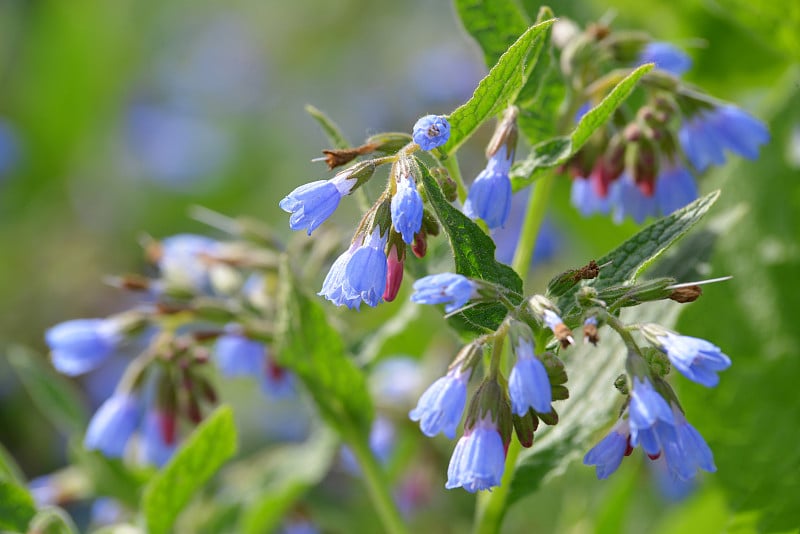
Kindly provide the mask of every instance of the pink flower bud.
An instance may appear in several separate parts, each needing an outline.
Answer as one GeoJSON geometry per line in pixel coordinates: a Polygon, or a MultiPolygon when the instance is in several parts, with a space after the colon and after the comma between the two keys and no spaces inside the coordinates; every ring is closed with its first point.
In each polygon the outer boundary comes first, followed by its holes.
{"type": "Polygon", "coordinates": [[[383,295],[383,299],[388,302],[394,301],[399,291],[402,281],[404,270],[404,261],[398,258],[397,247],[393,245],[387,258],[387,281],[385,291],[383,295]]]}

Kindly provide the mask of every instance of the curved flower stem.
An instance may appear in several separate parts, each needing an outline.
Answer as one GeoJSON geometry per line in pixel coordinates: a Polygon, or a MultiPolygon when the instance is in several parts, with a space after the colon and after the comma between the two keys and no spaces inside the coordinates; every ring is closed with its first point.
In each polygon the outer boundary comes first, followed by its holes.
{"type": "Polygon", "coordinates": [[[525,218],[521,231],[519,240],[512,263],[512,267],[524,280],[533,255],[537,236],[546,213],[548,204],[555,179],[555,173],[549,172],[543,177],[537,181],[528,201],[525,218]]]}
{"type": "MultiPolygon", "coordinates": [[[[537,235],[545,215],[555,178],[554,173],[549,173],[540,179],[530,197],[527,207],[524,221],[512,264],[513,269],[525,280],[534,250],[537,235]]],[[[512,481],[514,477],[517,460],[522,448],[519,442],[512,438],[509,444],[506,457],[505,467],[500,486],[493,489],[491,493],[485,491],[479,495],[474,532],[478,534],[487,534],[499,532],[507,506],[507,501],[512,481]]]]}
{"type": "Polygon", "coordinates": [[[456,155],[451,155],[441,161],[447,170],[450,176],[455,182],[457,186],[457,193],[459,201],[463,204],[465,201],[467,196],[467,192],[460,169],[456,155]]]}
{"type": "Polygon", "coordinates": [[[364,482],[373,505],[381,521],[384,531],[390,534],[407,534],[407,530],[399,510],[390,492],[388,482],[380,464],[370,448],[366,438],[352,429],[345,437],[361,469],[364,482]]]}

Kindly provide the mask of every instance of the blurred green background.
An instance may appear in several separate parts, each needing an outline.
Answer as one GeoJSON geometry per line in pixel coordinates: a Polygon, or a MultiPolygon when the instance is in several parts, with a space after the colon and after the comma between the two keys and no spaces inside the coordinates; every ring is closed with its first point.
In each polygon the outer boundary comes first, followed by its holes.
{"type": "MultiPolygon", "coordinates": [[[[105,274],[141,271],[145,266],[138,240],[143,233],[159,237],[207,228],[186,216],[189,205],[200,204],[227,214],[255,215],[288,236],[287,216],[277,208],[278,200],[297,185],[325,176],[323,164],[310,162],[327,143],[303,108],[309,102],[329,113],[354,143],[378,131],[409,131],[417,117],[427,113],[447,113],[468,97],[485,70],[478,47],[464,34],[448,2],[357,0],[270,2],[147,1],[89,2],[0,0],[0,303],[0,342],[26,344],[44,353],[42,331],[69,318],[101,316],[124,308],[131,301],[101,281],[105,274]]],[[[678,325],[683,333],[711,339],[735,362],[712,392],[676,379],[688,416],[714,449],[719,473],[705,477],[692,494],[678,501],[663,498],[644,462],[634,455],[610,481],[596,482],[591,469],[577,465],[511,510],[505,528],[565,532],[705,532],[796,531],[800,522],[800,397],[796,385],[800,375],[800,329],[795,322],[800,303],[800,2],[620,0],[554,2],[554,12],[583,24],[613,14],[613,28],[642,29],[685,48],[695,62],[686,78],[720,98],[735,102],[767,122],[773,137],[757,162],[734,161],[701,179],[701,191],[723,188],[723,196],[710,215],[722,234],[703,242],[708,256],[699,267],[703,276],[735,275],[731,282],[707,288],[704,298],[687,308],[678,325]]],[[[3,358],[0,362],[0,439],[32,478],[64,463],[64,437],[38,413],[3,358]]],[[[619,227],[600,217],[582,221],[568,205],[568,181],[558,185],[552,216],[559,230],[556,256],[534,269],[531,289],[554,273],[604,253],[637,230],[631,222],[619,227]]],[[[383,352],[419,354],[433,335],[441,338],[447,352],[455,347],[435,313],[424,312],[411,334],[400,336],[383,352]]],[[[407,286],[397,302],[345,318],[366,329],[400,310],[407,286]]],[[[481,170],[486,131],[465,147],[462,169],[468,178],[481,170]]],[[[348,202],[334,217],[345,233],[357,220],[355,202],[348,202]]],[[[435,517],[443,497],[436,496],[425,521],[453,531],[463,525],[435,517]]],[[[460,508],[472,505],[465,495],[447,494],[460,508]]],[[[520,2],[534,18],[539,4],[525,0],[520,2]]]]}

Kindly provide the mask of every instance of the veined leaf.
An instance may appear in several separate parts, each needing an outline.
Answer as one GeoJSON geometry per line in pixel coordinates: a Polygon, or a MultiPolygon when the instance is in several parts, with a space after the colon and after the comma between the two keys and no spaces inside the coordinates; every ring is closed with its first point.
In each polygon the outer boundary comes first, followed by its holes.
{"type": "Polygon", "coordinates": [[[514,191],[519,190],[532,182],[535,172],[540,169],[553,167],[565,162],[582,147],[593,133],[604,124],[633,91],[641,78],[653,68],[652,63],[641,66],[634,70],[619,82],[614,88],[599,104],[584,115],[569,137],[559,137],[545,141],[533,147],[528,158],[514,167],[511,174],[514,191]]]}
{"type": "Polygon", "coordinates": [[[285,258],[281,266],[281,282],[277,328],[276,359],[279,364],[293,371],[306,386],[321,413],[332,426],[341,429],[351,424],[368,433],[372,414],[372,406],[364,376],[350,359],[346,357],[340,336],[327,322],[325,311],[316,299],[312,300],[297,287],[295,278],[285,258]]]}
{"type": "MultiPolygon", "coordinates": [[[[448,203],[436,182],[421,162],[419,166],[421,170],[423,187],[439,221],[449,238],[454,257],[456,272],[463,275],[496,283],[516,293],[512,298],[515,304],[522,301],[522,281],[512,268],[495,260],[495,245],[492,239],[483,232],[480,227],[458,210],[448,203]]],[[[506,308],[501,304],[480,304],[458,314],[451,319],[451,324],[459,330],[483,333],[496,329],[507,314],[506,308]]]]}
{"type": "Polygon", "coordinates": [[[528,62],[528,57],[535,41],[541,37],[554,21],[549,20],[530,27],[508,48],[488,74],[479,84],[470,100],[458,108],[448,117],[451,125],[451,133],[449,141],[441,149],[450,156],[459,148],[484,121],[498,113],[514,100],[526,81],[533,64],[528,62]]]}
{"type": "Polygon", "coordinates": [[[165,467],[150,482],[145,489],[142,501],[142,508],[148,532],[156,533],[169,532],[178,515],[188,503],[194,493],[207,482],[223,463],[235,454],[237,446],[237,436],[232,409],[227,406],[222,406],[217,409],[202,423],[196,429],[165,467]]]}

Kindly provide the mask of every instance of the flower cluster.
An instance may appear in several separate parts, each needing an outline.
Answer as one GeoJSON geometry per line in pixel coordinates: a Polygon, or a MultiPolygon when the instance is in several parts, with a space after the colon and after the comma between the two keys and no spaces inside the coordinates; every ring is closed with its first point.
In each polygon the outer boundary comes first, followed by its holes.
{"type": "Polygon", "coordinates": [[[146,243],[147,256],[158,267],[159,277],[152,279],[130,274],[112,280],[118,287],[137,292],[144,297],[142,303],[131,310],[103,319],[82,319],[67,321],[50,328],[45,335],[54,367],[60,372],[72,376],[82,375],[102,366],[114,356],[139,351],[120,380],[115,392],[99,408],[91,419],[84,441],[85,447],[115,458],[126,456],[128,451],[142,462],[161,466],[171,457],[185,428],[201,423],[207,407],[217,402],[217,391],[207,363],[214,362],[223,378],[249,377],[258,381],[266,394],[277,399],[294,393],[294,377],[274,360],[269,348],[270,329],[266,323],[274,313],[261,297],[266,291],[264,279],[274,268],[275,255],[267,249],[244,241],[223,242],[197,235],[183,234],[146,243]],[[230,309],[240,310],[234,316],[230,309]]]}
{"type": "Polygon", "coordinates": [[[418,149],[429,151],[445,145],[450,135],[450,125],[444,116],[428,115],[419,119],[414,126],[410,142],[398,146],[398,140],[409,140],[402,137],[378,137],[355,149],[326,151],[329,166],[334,167],[351,161],[356,157],[374,152],[391,153],[388,156],[360,161],[339,172],[331,180],[322,180],[299,186],[280,202],[280,207],[291,214],[290,227],[294,230],[307,229],[309,235],[335,211],[342,197],[349,195],[371,178],[377,166],[391,163],[390,179],[385,191],[363,217],[347,250],[335,260],[323,283],[319,294],[338,306],[360,309],[362,302],[373,308],[383,301],[394,301],[402,282],[407,246],[411,245],[412,252],[419,257],[425,256],[427,234],[438,234],[438,228],[426,214],[423,198],[419,191],[420,168],[417,160],[411,156],[418,149]]]}
{"type": "Polygon", "coordinates": [[[563,168],[572,176],[571,202],[585,216],[595,213],[611,214],[616,223],[620,223],[628,217],[641,224],[648,216],[667,215],[698,197],[694,174],[704,172],[710,165],[723,165],[727,151],[754,160],[758,155],[759,147],[768,141],[770,136],[764,124],[736,106],[721,102],[684,83],[679,77],[692,66],[690,57],[672,44],[643,39],[640,34],[614,33],[608,28],[591,27],[564,44],[562,53],[569,61],[562,60],[563,73],[572,87],[585,87],[586,102],[576,101],[572,111],[578,121],[603,95],[604,81],[614,73],[601,70],[600,64],[619,69],[653,62],[656,69],[642,79],[641,90],[645,100],[635,109],[631,103],[624,104],[609,123],[595,133],[590,140],[563,168]],[[591,60],[598,55],[612,59],[608,64],[591,60]]]}

